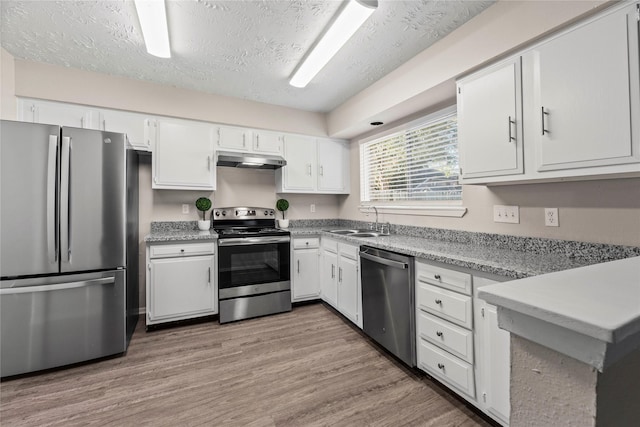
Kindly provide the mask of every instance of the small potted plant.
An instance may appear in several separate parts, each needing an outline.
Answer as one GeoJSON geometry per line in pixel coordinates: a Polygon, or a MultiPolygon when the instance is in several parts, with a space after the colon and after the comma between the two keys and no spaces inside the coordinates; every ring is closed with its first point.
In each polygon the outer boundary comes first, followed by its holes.
{"type": "Polygon", "coordinates": [[[282,212],[282,219],[278,219],[278,226],[281,228],[288,228],[289,224],[289,220],[285,218],[285,212],[289,207],[289,202],[285,199],[279,199],[276,203],[276,209],[282,212]]]}
{"type": "Polygon", "coordinates": [[[204,197],[200,197],[202,198],[197,199],[195,203],[197,209],[202,212],[202,220],[198,220],[198,229],[205,231],[210,229],[210,220],[206,220],[206,212],[211,208],[212,204],[211,199],[204,197]]]}

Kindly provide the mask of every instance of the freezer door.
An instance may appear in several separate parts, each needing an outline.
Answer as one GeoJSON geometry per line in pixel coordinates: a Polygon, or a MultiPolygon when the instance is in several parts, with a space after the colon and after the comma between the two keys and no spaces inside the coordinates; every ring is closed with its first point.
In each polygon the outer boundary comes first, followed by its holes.
{"type": "Polygon", "coordinates": [[[7,280],[0,282],[0,376],[5,377],[66,365],[125,352],[125,271],[116,271],[35,279],[7,280]]]}
{"type": "Polygon", "coordinates": [[[125,267],[126,241],[126,198],[125,135],[116,133],[65,127],[62,131],[61,151],[60,232],[61,272],[74,272],[125,267]]]}
{"type": "Polygon", "coordinates": [[[56,193],[58,186],[58,141],[60,134],[60,128],[55,126],[2,120],[0,124],[0,192],[2,199],[0,206],[0,277],[8,277],[57,273],[58,269],[57,236],[58,238],[56,193]]]}

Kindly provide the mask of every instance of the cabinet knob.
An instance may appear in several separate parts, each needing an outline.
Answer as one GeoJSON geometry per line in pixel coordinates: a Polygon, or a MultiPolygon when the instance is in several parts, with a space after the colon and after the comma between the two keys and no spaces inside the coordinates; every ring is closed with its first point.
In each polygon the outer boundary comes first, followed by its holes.
{"type": "Polygon", "coordinates": [[[434,277],[436,280],[441,280],[441,276],[439,274],[435,274],[434,277]]]}
{"type": "Polygon", "coordinates": [[[440,363],[437,364],[439,365],[437,365],[439,369],[444,370],[445,367],[444,364],[440,363]]]}
{"type": "Polygon", "coordinates": [[[442,337],[443,335],[444,334],[440,331],[437,331],[436,334],[438,337],[442,337]]]}
{"type": "Polygon", "coordinates": [[[441,303],[443,302],[439,299],[435,299],[435,303],[439,305],[443,304],[441,303]]]}
{"type": "Polygon", "coordinates": [[[182,252],[180,253],[184,253],[185,250],[183,249],[179,250],[182,252]]]}

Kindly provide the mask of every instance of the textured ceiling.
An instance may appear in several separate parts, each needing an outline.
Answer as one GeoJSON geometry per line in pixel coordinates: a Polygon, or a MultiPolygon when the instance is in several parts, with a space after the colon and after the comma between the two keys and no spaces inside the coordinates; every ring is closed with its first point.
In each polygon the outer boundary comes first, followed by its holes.
{"type": "Polygon", "coordinates": [[[491,5],[494,1],[464,0],[429,1],[423,0],[404,1],[380,0],[378,9],[348,43],[305,89],[293,88],[288,83],[288,78],[300,60],[339,8],[341,1],[284,0],[224,1],[166,0],[172,53],[172,59],[160,59],[146,53],[133,1],[115,0],[89,1],[15,1],[1,0],[1,45],[17,58],[61,65],[251,100],[312,111],[327,112],[376,81],[491,5]]]}

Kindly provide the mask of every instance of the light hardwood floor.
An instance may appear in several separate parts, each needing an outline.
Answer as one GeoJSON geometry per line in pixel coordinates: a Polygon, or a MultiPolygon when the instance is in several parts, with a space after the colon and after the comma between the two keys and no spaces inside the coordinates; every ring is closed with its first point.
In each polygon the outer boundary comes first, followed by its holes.
{"type": "Polygon", "coordinates": [[[485,426],[489,424],[428,379],[409,371],[378,350],[369,340],[321,303],[294,308],[290,313],[220,325],[214,321],[145,332],[142,319],[125,356],[32,376],[5,381],[0,384],[0,426],[11,426],[256,426],[485,426]]]}

